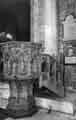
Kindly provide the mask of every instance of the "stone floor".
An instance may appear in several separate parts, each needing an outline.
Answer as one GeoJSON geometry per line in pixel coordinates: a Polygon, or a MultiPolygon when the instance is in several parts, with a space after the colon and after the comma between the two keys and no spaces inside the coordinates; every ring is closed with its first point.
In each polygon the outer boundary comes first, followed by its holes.
{"type": "MultiPolygon", "coordinates": [[[[11,118],[1,119],[0,120],[76,120],[76,114],[72,115],[67,114],[54,111],[52,111],[49,113],[48,113],[45,111],[41,111],[39,110],[36,114],[31,117],[28,117],[16,119],[11,118]]],[[[67,97],[70,101],[74,101],[76,105],[76,92],[74,93],[69,93],[67,96],[67,97]]],[[[66,105],[66,107],[67,107],[67,106],[66,105]]]]}
{"type": "Polygon", "coordinates": [[[7,120],[76,120],[76,115],[73,115],[75,116],[65,114],[58,112],[53,112],[53,110],[50,114],[43,112],[39,112],[35,115],[31,117],[25,118],[16,119],[10,118],[4,119],[7,120]]]}

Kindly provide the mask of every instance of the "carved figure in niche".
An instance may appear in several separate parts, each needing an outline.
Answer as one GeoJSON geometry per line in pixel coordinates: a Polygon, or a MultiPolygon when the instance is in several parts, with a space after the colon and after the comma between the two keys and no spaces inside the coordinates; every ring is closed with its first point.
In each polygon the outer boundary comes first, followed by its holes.
{"type": "Polygon", "coordinates": [[[44,72],[48,72],[48,64],[45,58],[44,58],[42,63],[41,66],[41,71],[44,72]]]}
{"type": "Polygon", "coordinates": [[[55,68],[56,70],[55,66],[55,62],[56,62],[51,56],[50,61],[50,68],[49,72],[52,82],[54,81],[55,75],[55,68]]]}
{"type": "Polygon", "coordinates": [[[68,51],[68,56],[72,56],[73,54],[73,49],[71,47],[68,51]]]}
{"type": "Polygon", "coordinates": [[[14,73],[15,73],[15,62],[13,56],[11,56],[8,61],[8,74],[10,75],[14,73]]]}
{"type": "Polygon", "coordinates": [[[51,77],[53,73],[52,72],[52,64],[50,64],[50,75],[51,77]]]}
{"type": "Polygon", "coordinates": [[[18,55],[19,59],[18,57],[19,61],[19,67],[18,70],[20,74],[21,72],[21,74],[27,71],[26,70],[25,67],[26,69],[25,65],[24,54],[25,53],[20,53],[19,57],[18,55]]]}

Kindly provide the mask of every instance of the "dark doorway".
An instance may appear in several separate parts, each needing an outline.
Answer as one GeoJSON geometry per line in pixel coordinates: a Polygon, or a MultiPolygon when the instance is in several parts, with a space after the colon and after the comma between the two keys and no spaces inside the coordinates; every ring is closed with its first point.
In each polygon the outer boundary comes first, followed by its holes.
{"type": "MultiPolygon", "coordinates": [[[[9,32],[15,35],[16,36],[16,40],[19,41],[30,41],[30,0],[18,0],[20,1],[16,0],[12,0],[14,1],[10,0],[12,1],[10,3],[9,0],[5,0],[7,1],[6,5],[4,2],[0,2],[0,32],[9,32]]],[[[3,0],[0,0],[1,1],[3,0]]]]}

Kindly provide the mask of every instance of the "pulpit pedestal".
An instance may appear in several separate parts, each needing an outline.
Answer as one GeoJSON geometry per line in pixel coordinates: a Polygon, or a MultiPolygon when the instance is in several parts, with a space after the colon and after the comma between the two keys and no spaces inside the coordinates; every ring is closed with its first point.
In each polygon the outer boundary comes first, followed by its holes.
{"type": "Polygon", "coordinates": [[[36,106],[35,105],[35,101],[33,95],[32,91],[33,93],[33,88],[32,79],[30,80],[24,80],[26,81],[22,80],[17,81],[17,78],[16,80],[10,81],[9,80],[10,92],[10,97],[9,97],[7,109],[10,116],[14,117],[18,118],[16,117],[30,116],[36,112],[37,110],[36,106]]]}
{"type": "Polygon", "coordinates": [[[33,94],[33,85],[35,81],[39,76],[40,72],[40,50],[41,46],[42,45],[29,42],[22,42],[12,41],[10,42],[2,43],[1,46],[3,58],[3,77],[5,81],[8,81],[10,89],[10,96],[8,100],[8,104],[6,109],[7,109],[9,115],[16,118],[17,117],[27,116],[31,115],[37,111],[35,104],[35,102],[33,94]]]}

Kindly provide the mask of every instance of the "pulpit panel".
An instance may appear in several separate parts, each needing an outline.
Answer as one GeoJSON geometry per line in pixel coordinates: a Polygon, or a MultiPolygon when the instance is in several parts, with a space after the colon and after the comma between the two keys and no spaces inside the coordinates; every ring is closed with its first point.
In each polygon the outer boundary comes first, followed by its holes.
{"type": "Polygon", "coordinates": [[[39,52],[39,46],[38,48],[35,44],[31,43],[33,44],[25,42],[10,42],[8,43],[7,43],[2,46],[3,58],[3,74],[5,78],[9,78],[14,79],[16,76],[19,79],[23,79],[27,78],[28,79],[29,77],[33,77],[34,74],[36,76],[39,72],[39,54],[38,50],[39,52]]]}

